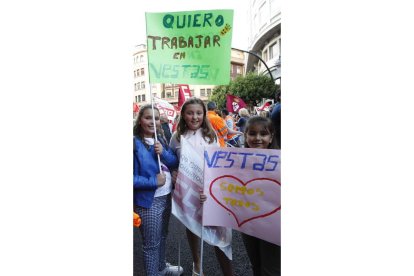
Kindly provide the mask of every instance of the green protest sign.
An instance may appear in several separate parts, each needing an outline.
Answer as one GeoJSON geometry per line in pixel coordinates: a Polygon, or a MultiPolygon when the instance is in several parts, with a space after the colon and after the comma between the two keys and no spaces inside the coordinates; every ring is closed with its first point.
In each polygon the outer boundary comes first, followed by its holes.
{"type": "Polygon", "coordinates": [[[166,83],[207,84],[215,85],[224,84],[228,84],[230,80],[230,63],[233,16],[233,10],[207,10],[203,11],[186,11],[180,12],[146,13],[147,43],[149,73],[150,83],[166,83]]]}

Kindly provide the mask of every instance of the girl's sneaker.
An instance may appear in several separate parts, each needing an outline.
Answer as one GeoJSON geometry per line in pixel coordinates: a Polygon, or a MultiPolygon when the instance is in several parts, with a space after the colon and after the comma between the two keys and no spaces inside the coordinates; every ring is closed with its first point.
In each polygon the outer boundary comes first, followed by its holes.
{"type": "Polygon", "coordinates": [[[160,272],[160,275],[164,275],[167,276],[172,275],[170,276],[176,275],[180,276],[183,272],[183,268],[180,266],[174,266],[169,263],[166,263],[166,266],[163,271],[160,272]]]}

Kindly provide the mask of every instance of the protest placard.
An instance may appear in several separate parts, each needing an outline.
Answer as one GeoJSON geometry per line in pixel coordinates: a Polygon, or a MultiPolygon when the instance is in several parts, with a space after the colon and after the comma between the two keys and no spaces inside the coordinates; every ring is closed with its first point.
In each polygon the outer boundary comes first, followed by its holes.
{"type": "Polygon", "coordinates": [[[173,122],[177,114],[177,112],[175,108],[172,104],[165,100],[154,96],[153,98],[155,106],[159,109],[160,115],[165,115],[171,123],[172,122],[173,122]]]}
{"type": "Polygon", "coordinates": [[[230,260],[232,259],[231,242],[231,229],[227,229],[223,227],[202,227],[202,219],[203,213],[199,195],[203,188],[203,177],[204,173],[203,158],[203,147],[195,148],[181,135],[180,163],[177,178],[173,192],[172,201],[172,214],[179,220],[192,232],[200,237],[201,235],[201,229],[203,229],[203,240],[214,246],[219,246],[230,260]]]}
{"type": "Polygon", "coordinates": [[[203,224],[208,225],[226,226],[275,244],[280,245],[281,184],[280,179],[280,150],[243,148],[205,148],[204,155],[204,193],[208,196],[208,200],[204,203],[203,224]]]}
{"type": "Polygon", "coordinates": [[[199,84],[209,84],[213,85],[228,84],[230,80],[230,63],[233,17],[233,10],[205,10],[203,11],[190,11],[155,13],[146,13],[147,45],[149,73],[150,83],[199,84]]]}

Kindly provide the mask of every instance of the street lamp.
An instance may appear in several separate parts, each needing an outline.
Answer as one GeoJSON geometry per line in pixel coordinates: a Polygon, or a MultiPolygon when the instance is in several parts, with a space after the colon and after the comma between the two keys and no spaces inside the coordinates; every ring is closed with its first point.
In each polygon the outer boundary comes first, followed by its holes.
{"type": "Polygon", "coordinates": [[[244,52],[252,55],[256,57],[263,63],[267,70],[273,82],[274,84],[275,82],[275,81],[271,72],[269,68],[263,59],[257,54],[253,52],[248,51],[235,48],[232,48],[232,49],[244,52]]]}

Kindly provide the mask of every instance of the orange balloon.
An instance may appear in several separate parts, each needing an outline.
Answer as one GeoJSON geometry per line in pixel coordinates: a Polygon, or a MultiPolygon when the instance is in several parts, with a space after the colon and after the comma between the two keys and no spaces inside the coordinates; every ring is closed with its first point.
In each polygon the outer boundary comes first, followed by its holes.
{"type": "Polygon", "coordinates": [[[138,227],[141,225],[141,220],[138,214],[134,212],[133,213],[133,226],[138,227]]]}

